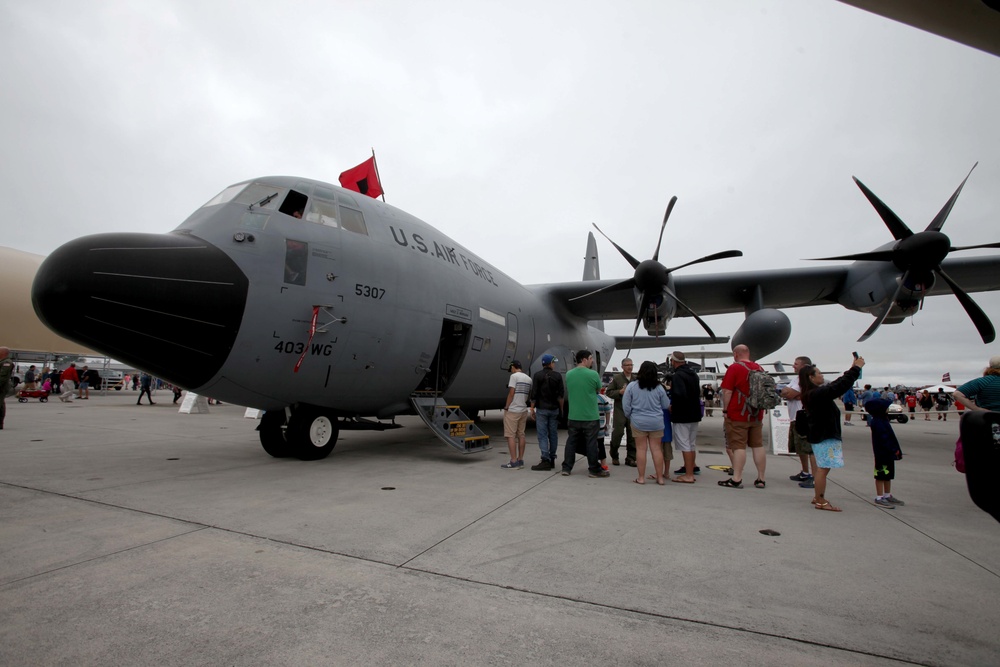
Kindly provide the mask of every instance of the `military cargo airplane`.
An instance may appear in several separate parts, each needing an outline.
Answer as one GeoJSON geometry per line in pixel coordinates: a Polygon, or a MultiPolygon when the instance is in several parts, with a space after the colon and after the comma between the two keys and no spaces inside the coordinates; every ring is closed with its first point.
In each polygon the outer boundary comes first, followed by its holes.
{"type": "MultiPolygon", "coordinates": [[[[197,393],[265,411],[259,428],[262,445],[269,454],[319,460],[331,453],[340,430],[394,428],[384,421],[400,414],[444,415],[446,434],[457,429],[451,405],[470,411],[503,407],[509,363],[520,359],[529,373],[539,369],[541,355],[551,352],[565,371],[577,349],[594,350],[600,372],[616,347],[648,347],[721,341],[700,316],[743,311],[746,317],[731,343],[746,343],[760,358],[780,348],[790,336],[790,322],[780,308],[833,304],[876,314],[876,324],[898,322],[918,309],[926,296],[954,291],[986,341],[994,337],[991,323],[965,291],[1000,290],[1000,260],[990,257],[945,259],[952,248],[940,229],[962,186],[925,231],[914,234],[862,185],[897,241],[856,257],[852,264],[801,269],[674,275],[688,265],[742,254],[728,250],[670,268],[659,262],[659,243],[652,259],[640,261],[615,244],[636,271],[628,280],[600,279],[595,237],[589,236],[582,281],[523,286],[430,225],[389,204],[322,182],[279,175],[249,180],[225,188],[167,234],[112,233],[83,237],[59,247],[39,267],[31,292],[38,317],[59,335],[197,393]],[[696,317],[709,335],[680,341],[664,336],[672,317],[696,317]],[[634,335],[615,338],[603,332],[604,319],[635,319],[634,335]],[[641,324],[648,336],[635,337],[641,324]]],[[[477,452],[475,436],[455,446],[477,452]]]]}

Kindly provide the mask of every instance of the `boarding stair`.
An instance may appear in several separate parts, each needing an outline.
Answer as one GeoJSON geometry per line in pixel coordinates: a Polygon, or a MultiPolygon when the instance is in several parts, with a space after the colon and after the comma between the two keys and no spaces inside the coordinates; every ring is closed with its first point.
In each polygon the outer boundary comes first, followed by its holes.
{"type": "Polygon", "coordinates": [[[448,405],[438,392],[430,391],[421,391],[411,394],[411,402],[417,413],[425,423],[439,438],[457,450],[465,454],[482,452],[491,449],[489,437],[470,419],[464,414],[459,406],[448,405]]]}

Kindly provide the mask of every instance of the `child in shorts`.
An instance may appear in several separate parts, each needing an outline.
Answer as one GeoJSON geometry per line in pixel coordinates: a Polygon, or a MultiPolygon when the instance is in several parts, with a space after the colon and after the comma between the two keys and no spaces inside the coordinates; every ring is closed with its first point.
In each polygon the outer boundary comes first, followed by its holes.
{"type": "Polygon", "coordinates": [[[598,400],[599,424],[598,437],[598,456],[601,468],[606,471],[609,470],[606,460],[607,456],[605,442],[605,440],[608,436],[608,425],[613,407],[612,401],[605,396],[605,390],[603,387],[597,396],[598,400]]]}
{"type": "Polygon", "coordinates": [[[903,457],[899,444],[887,415],[890,403],[889,399],[871,399],[865,403],[865,409],[870,416],[871,437],[875,464],[874,476],[876,489],[874,504],[880,507],[892,509],[905,503],[891,495],[891,483],[894,478],[895,468],[895,462],[903,457]]]}

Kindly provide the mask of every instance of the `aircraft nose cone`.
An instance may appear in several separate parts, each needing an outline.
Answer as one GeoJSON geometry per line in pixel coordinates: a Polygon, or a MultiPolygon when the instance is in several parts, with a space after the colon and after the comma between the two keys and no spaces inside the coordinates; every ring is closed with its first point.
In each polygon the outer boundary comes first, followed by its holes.
{"type": "Polygon", "coordinates": [[[61,246],[41,264],[32,287],[32,302],[37,315],[53,332],[188,389],[203,385],[216,374],[228,356],[238,332],[246,301],[249,280],[238,266],[220,249],[194,236],[178,234],[119,234],[90,235],[61,246]]]}

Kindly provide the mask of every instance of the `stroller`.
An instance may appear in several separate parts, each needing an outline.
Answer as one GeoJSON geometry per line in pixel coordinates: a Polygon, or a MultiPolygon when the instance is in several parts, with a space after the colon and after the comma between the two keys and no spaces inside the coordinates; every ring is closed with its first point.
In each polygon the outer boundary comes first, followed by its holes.
{"type": "Polygon", "coordinates": [[[23,390],[18,392],[17,397],[18,402],[23,403],[27,403],[29,398],[37,398],[41,402],[47,402],[50,392],[47,390],[23,390]]]}

